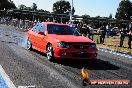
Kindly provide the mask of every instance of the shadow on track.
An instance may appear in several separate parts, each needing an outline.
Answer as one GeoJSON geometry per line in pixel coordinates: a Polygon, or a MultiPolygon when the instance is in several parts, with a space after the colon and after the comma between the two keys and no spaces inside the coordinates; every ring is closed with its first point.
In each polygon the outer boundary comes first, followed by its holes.
{"type": "MultiPolygon", "coordinates": [[[[75,60],[71,59],[73,60],[67,59],[55,59],[51,62],[55,63],[60,64],[62,65],[71,67],[80,69],[84,67],[90,70],[116,70],[121,69],[119,67],[114,65],[111,63],[110,62],[99,59],[93,60],[81,60],[73,59],[75,60]]],[[[34,50],[32,50],[32,51],[37,53],[45,57],[46,57],[46,55],[38,51],[34,50]]]]}
{"type": "Polygon", "coordinates": [[[53,61],[53,63],[57,63],[62,65],[71,67],[80,69],[84,67],[90,70],[117,70],[120,68],[116,66],[107,61],[99,60],[100,59],[96,60],[92,61],[93,60],[65,60],[67,59],[63,60],[59,60],[57,59],[53,61]]]}

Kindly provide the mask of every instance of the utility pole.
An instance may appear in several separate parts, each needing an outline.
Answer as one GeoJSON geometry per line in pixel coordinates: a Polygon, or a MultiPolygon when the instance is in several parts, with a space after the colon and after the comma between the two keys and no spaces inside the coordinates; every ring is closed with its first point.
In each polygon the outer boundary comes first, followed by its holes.
{"type": "Polygon", "coordinates": [[[70,16],[70,24],[72,24],[72,19],[73,7],[73,0],[72,1],[71,9],[70,16]]]}

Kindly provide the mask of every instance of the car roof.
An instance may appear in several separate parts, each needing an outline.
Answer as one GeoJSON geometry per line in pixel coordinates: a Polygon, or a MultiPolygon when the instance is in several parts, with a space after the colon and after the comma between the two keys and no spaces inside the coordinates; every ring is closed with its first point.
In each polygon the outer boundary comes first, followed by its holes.
{"type": "Polygon", "coordinates": [[[42,22],[42,24],[49,25],[47,24],[52,24],[65,26],[71,26],[69,24],[65,24],[52,22],[42,22]]]}

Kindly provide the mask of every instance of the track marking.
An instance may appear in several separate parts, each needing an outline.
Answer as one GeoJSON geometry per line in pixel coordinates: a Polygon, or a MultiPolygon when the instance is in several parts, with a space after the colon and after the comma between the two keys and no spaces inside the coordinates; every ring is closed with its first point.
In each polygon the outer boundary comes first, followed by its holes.
{"type": "Polygon", "coordinates": [[[34,85],[32,86],[18,86],[18,88],[36,88],[34,85]]]}
{"type": "Polygon", "coordinates": [[[9,77],[5,72],[1,65],[0,66],[0,73],[5,82],[8,87],[9,88],[16,88],[12,81],[11,81],[9,77]]]}
{"type": "Polygon", "coordinates": [[[0,73],[0,88],[8,88],[8,87],[5,82],[2,76],[1,75],[0,73]]]}
{"type": "Polygon", "coordinates": [[[131,59],[132,59],[132,56],[130,55],[125,54],[116,52],[109,50],[104,49],[102,48],[98,48],[98,50],[105,52],[107,52],[111,54],[119,56],[124,57],[131,59]]]}

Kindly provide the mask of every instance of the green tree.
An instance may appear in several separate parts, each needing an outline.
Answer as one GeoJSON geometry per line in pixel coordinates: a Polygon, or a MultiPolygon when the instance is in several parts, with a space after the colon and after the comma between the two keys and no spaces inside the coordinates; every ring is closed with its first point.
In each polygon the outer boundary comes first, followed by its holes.
{"type": "Polygon", "coordinates": [[[19,5],[18,9],[23,10],[25,10],[27,8],[24,4],[20,4],[22,5],[19,5]]]}
{"type": "Polygon", "coordinates": [[[112,19],[112,14],[111,15],[110,13],[109,18],[112,19]]]}
{"type": "Polygon", "coordinates": [[[130,20],[130,16],[132,16],[132,3],[128,0],[122,0],[120,3],[118,8],[117,9],[116,16],[115,16],[117,19],[130,20]]]}
{"type": "Polygon", "coordinates": [[[30,7],[26,7],[26,10],[32,10],[32,8],[30,7]]]}
{"type": "Polygon", "coordinates": [[[96,16],[96,18],[102,18],[100,16],[96,16]]]}
{"type": "Polygon", "coordinates": [[[23,10],[32,10],[37,11],[37,6],[34,2],[33,5],[31,7],[27,7],[27,6],[23,4],[19,5],[18,9],[23,10]]]}
{"type": "MultiPolygon", "coordinates": [[[[60,0],[58,1],[53,4],[53,12],[57,14],[65,14],[69,15],[69,14],[71,11],[71,6],[69,2],[70,1],[60,0]]],[[[74,8],[72,9],[73,13],[71,14],[74,14],[75,10],[74,8]]]]}
{"type": "Polygon", "coordinates": [[[87,14],[83,15],[82,16],[83,19],[82,19],[84,23],[89,24],[89,21],[90,15],[85,15],[87,14]]]}
{"type": "Polygon", "coordinates": [[[37,4],[35,3],[33,3],[32,8],[32,10],[36,11],[37,9],[37,4]]]}
{"type": "MultiPolygon", "coordinates": [[[[64,14],[69,15],[71,12],[71,6],[69,2],[69,1],[64,0],[60,0],[56,2],[53,4],[53,13],[58,14],[64,14]]],[[[58,22],[61,22],[60,16],[57,16],[53,18],[58,22]]],[[[69,18],[63,18],[62,22],[64,23],[69,21],[69,18]]],[[[72,10],[72,14],[74,14],[75,10],[73,6],[72,10]]]]}
{"type": "Polygon", "coordinates": [[[8,0],[0,0],[0,10],[9,9],[15,9],[16,7],[14,3],[12,2],[14,1],[8,0]]]}
{"type": "Polygon", "coordinates": [[[49,11],[41,9],[36,10],[39,12],[51,13],[49,11]]]}

